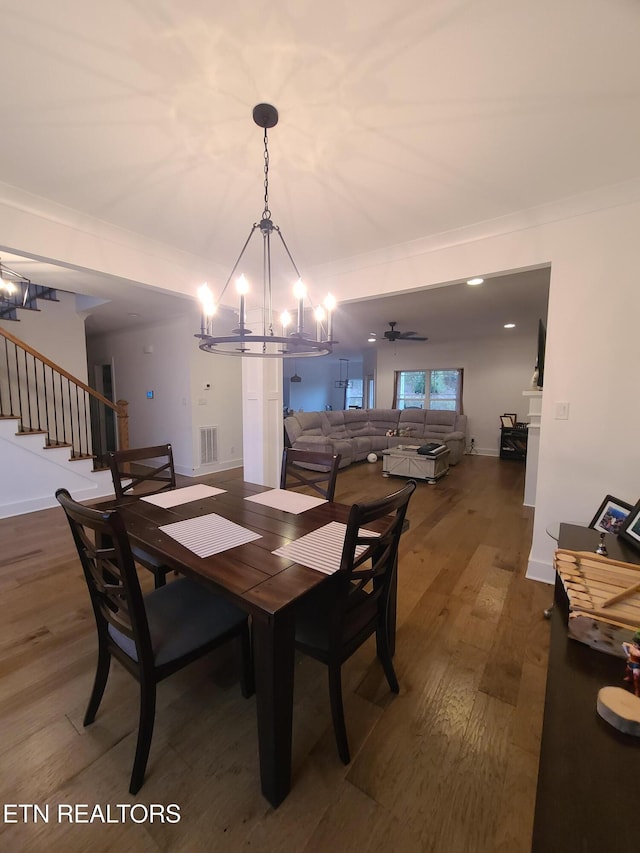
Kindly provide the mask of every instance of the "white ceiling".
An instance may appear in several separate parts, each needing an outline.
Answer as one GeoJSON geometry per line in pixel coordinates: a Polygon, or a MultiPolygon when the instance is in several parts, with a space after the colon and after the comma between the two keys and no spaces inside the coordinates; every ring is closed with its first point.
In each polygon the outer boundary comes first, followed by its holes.
{"type": "MultiPolygon", "coordinates": [[[[263,100],[277,105],[281,122],[270,133],[270,207],[300,268],[304,269],[417,239],[640,177],[640,78],[637,55],[640,32],[640,4],[635,0],[435,0],[431,2],[371,0],[275,0],[225,4],[202,0],[122,0],[90,4],[80,0],[2,0],[0,181],[73,210],[151,238],[230,270],[250,226],[262,213],[262,132],[251,120],[252,107],[263,100]]],[[[92,321],[97,329],[146,304],[150,315],[186,302],[162,303],[157,291],[137,290],[133,282],[115,282],[66,270],[67,289],[102,295],[118,291],[123,301],[95,313],[92,321]]],[[[381,333],[390,319],[433,338],[441,324],[431,309],[423,318],[399,303],[385,305],[365,323],[381,333]]],[[[42,282],[54,270],[30,266],[30,279],[42,282]]],[[[432,298],[454,300],[453,287],[432,298]]]]}

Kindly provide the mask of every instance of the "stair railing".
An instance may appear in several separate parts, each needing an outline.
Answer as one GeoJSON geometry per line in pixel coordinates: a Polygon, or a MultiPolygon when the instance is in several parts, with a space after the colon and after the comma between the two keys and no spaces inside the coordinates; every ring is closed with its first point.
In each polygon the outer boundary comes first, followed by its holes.
{"type": "Polygon", "coordinates": [[[128,403],[122,399],[114,403],[33,348],[4,329],[0,327],[0,417],[14,417],[20,420],[19,433],[44,433],[46,447],[69,446],[71,459],[94,458],[97,468],[106,465],[107,444],[106,431],[102,428],[107,418],[115,419],[118,449],[129,449],[128,418],[128,403]]]}

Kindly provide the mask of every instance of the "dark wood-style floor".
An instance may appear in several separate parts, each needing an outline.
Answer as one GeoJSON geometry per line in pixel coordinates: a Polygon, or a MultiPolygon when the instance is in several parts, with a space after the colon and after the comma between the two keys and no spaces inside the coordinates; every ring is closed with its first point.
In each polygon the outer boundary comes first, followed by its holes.
{"type": "MultiPolygon", "coordinates": [[[[146,782],[135,799],[127,793],[137,725],[137,684],[115,663],[95,724],[83,730],[82,720],[93,677],[96,651],[95,630],[80,566],[61,510],[53,509],[0,521],[0,590],[2,597],[0,636],[0,803],[50,805],[49,823],[0,824],[0,848],[9,851],[242,851],[387,851],[453,853],[515,853],[530,849],[548,648],[548,626],[542,611],[551,601],[551,588],[524,579],[531,534],[532,511],[522,507],[524,467],[519,463],[469,455],[435,486],[420,483],[409,510],[410,529],[403,537],[400,560],[396,667],[401,687],[399,696],[389,694],[371,639],[344,667],[345,709],[353,759],[348,768],[340,764],[333,741],[325,667],[303,657],[296,664],[292,792],[275,812],[259,794],[255,700],[242,700],[232,661],[222,652],[201,661],[160,685],[155,730],[146,782]],[[59,804],[132,804],[179,804],[180,823],[59,824],[55,812],[59,804]]],[[[403,480],[381,478],[381,463],[353,465],[339,474],[336,499],[345,502],[372,498],[400,487],[403,480]]],[[[216,484],[243,473],[235,470],[203,479],[216,484]]]]}

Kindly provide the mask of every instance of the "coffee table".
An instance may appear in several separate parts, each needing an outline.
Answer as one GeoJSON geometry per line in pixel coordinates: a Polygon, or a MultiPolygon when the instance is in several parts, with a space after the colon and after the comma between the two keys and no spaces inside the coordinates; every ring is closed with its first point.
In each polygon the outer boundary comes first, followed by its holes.
{"type": "Polygon", "coordinates": [[[383,463],[383,477],[400,476],[415,479],[425,480],[430,484],[434,484],[442,477],[448,473],[450,452],[448,449],[436,456],[425,456],[417,453],[419,445],[397,445],[399,446],[382,451],[383,463]]]}

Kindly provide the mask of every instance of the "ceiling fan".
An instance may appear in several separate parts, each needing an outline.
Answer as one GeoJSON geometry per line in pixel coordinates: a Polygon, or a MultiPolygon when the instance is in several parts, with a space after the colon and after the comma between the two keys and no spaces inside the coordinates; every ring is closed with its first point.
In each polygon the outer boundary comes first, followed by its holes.
{"type": "Polygon", "coordinates": [[[389,321],[390,330],[384,332],[384,336],[388,341],[393,342],[397,340],[425,341],[429,338],[419,336],[416,332],[412,331],[400,332],[394,328],[398,324],[394,321],[389,321]]]}

